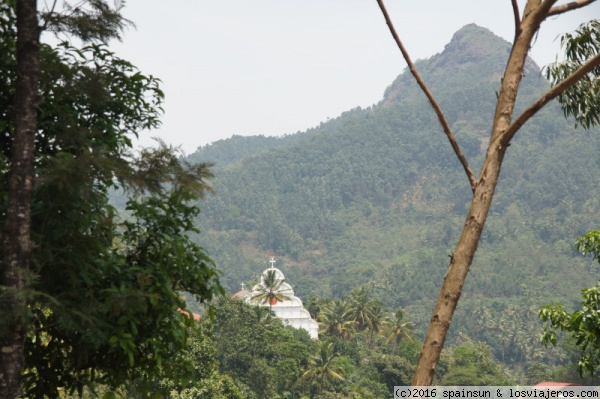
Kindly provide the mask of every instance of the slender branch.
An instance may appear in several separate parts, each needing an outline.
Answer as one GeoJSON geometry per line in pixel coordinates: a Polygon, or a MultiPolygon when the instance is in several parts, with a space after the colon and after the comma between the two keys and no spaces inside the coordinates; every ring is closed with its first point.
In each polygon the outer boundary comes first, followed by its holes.
{"type": "Polygon", "coordinates": [[[47,29],[49,21],[53,13],[58,0],[54,0],[52,6],[47,15],[44,19],[44,23],[42,27],[41,28],[40,27],[41,31],[45,31],[47,29]]]}
{"type": "Polygon", "coordinates": [[[431,105],[438,117],[438,119],[453,149],[464,169],[473,191],[476,186],[476,179],[465,157],[460,148],[442,111],[439,105],[417,71],[401,41],[395,29],[383,2],[383,0],[377,0],[390,31],[398,46],[411,72],[424,93],[427,97],[431,105]]]}
{"type": "Polygon", "coordinates": [[[577,82],[585,75],[600,65],[600,52],[566,78],[553,87],[545,93],[536,101],[532,104],[513,121],[501,137],[501,140],[504,145],[508,144],[519,129],[533,116],[550,101],[555,98],[577,82]]]}
{"type": "Polygon", "coordinates": [[[584,7],[595,2],[597,0],[578,0],[565,4],[564,4],[551,8],[547,16],[552,16],[557,15],[576,9],[584,7]]]}
{"type": "Polygon", "coordinates": [[[515,42],[520,32],[520,22],[521,24],[520,12],[518,6],[518,0],[511,0],[513,10],[515,27],[515,42]]]}

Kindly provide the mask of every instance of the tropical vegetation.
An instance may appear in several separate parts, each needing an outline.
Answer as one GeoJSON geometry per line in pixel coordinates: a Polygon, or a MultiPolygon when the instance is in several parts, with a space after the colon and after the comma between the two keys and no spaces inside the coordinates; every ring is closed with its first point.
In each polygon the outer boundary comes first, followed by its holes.
{"type": "MultiPolygon", "coordinates": [[[[223,271],[222,282],[227,291],[236,292],[240,281],[249,281],[264,270],[264,260],[274,253],[298,297],[342,299],[361,286],[368,287],[372,298],[388,309],[403,308],[410,317],[416,337],[423,337],[437,289],[444,279],[446,262],[464,221],[461,216],[469,200],[469,188],[448,144],[430,140],[439,130],[416,86],[406,71],[387,89],[381,102],[366,109],[354,109],[299,135],[268,139],[256,137],[255,148],[247,144],[253,139],[236,137],[209,145],[188,157],[188,161],[214,161],[211,154],[236,153],[239,146],[254,152],[215,165],[214,196],[206,197],[199,223],[206,226],[203,243],[223,271]]],[[[544,363],[550,368],[571,358],[559,348],[545,350],[538,338],[543,326],[536,314],[547,302],[576,303],[580,291],[598,271],[573,246],[575,238],[600,225],[600,176],[595,172],[599,167],[600,137],[595,127],[586,131],[575,128],[573,120],[565,120],[559,105],[550,104],[521,129],[522,138],[511,145],[505,166],[470,274],[449,332],[448,345],[456,345],[460,333],[489,345],[496,360],[525,373],[530,364],[544,363]]],[[[487,116],[492,115],[501,66],[505,62],[509,44],[485,29],[470,24],[457,32],[442,53],[416,63],[436,94],[467,155],[478,165],[483,160],[487,116]],[[449,76],[447,69],[461,72],[449,76]]],[[[529,60],[516,107],[522,107],[550,87],[539,68],[529,60]]],[[[347,336],[365,323],[350,323],[340,303],[334,313],[322,313],[338,336],[347,336]]],[[[306,302],[313,316],[326,305],[316,300],[306,302]]]]}
{"type": "MultiPolygon", "coordinates": [[[[394,386],[411,383],[434,299],[464,220],[473,187],[447,144],[431,138],[440,131],[418,86],[405,71],[390,86],[379,103],[365,109],[356,108],[303,133],[277,138],[236,136],[204,147],[184,158],[165,144],[133,154],[130,136],[158,126],[163,96],[158,79],[144,74],[109,50],[106,41],[118,36],[124,20],[102,0],[86,2],[96,13],[74,8],[66,14],[46,14],[47,27],[79,37],[83,44],[40,45],[39,104],[35,104],[31,198],[20,202],[31,211],[27,260],[19,263],[9,256],[15,249],[8,220],[16,215],[10,206],[15,195],[16,145],[22,137],[16,125],[17,39],[15,0],[0,0],[0,138],[0,213],[3,226],[0,304],[0,373],[10,382],[0,384],[0,395],[39,398],[103,397],[144,398],[385,398],[394,386]],[[264,307],[250,305],[221,294],[235,292],[239,281],[252,281],[263,268],[263,259],[275,253],[281,259],[282,267],[319,326],[320,340],[311,340],[306,332],[286,326],[264,307]]],[[[594,385],[599,358],[598,315],[600,286],[578,291],[598,276],[600,209],[600,146],[595,109],[598,101],[566,101],[597,86],[599,71],[595,69],[559,104],[551,103],[518,131],[521,136],[506,152],[506,162],[461,300],[432,378],[438,384],[485,385],[529,384],[554,379],[594,385]]],[[[459,30],[441,53],[415,63],[437,97],[472,167],[484,165],[489,128],[510,45],[484,28],[470,24],[459,30]]],[[[567,46],[568,61],[543,70],[527,59],[515,109],[518,113],[573,71],[572,67],[599,51],[585,40],[567,46]]],[[[274,270],[258,283],[256,301],[270,304],[287,299],[274,270]]],[[[593,20],[575,35],[597,38],[598,22],[593,20]]]]}
{"type": "Polygon", "coordinates": [[[20,96],[18,83],[24,74],[18,68],[21,30],[17,29],[19,10],[26,10],[26,4],[7,0],[0,1],[0,114],[0,224],[5,227],[0,248],[3,257],[0,266],[0,397],[58,398],[66,392],[80,392],[96,383],[118,388],[135,379],[150,381],[165,372],[185,379],[195,367],[190,359],[178,356],[186,348],[189,319],[176,311],[187,306],[178,293],[186,290],[201,303],[223,294],[215,264],[191,237],[200,232],[195,222],[199,209],[194,202],[210,190],[207,180],[212,175],[207,164],[190,165],[180,162],[178,151],[164,144],[133,154],[131,136],[159,125],[163,95],[156,78],[142,74],[135,66],[113,54],[102,40],[117,35],[122,24],[111,27],[105,20],[106,3],[97,1],[71,15],[70,23],[84,23],[76,28],[84,42],[80,47],[66,42],[54,47],[45,44],[39,45],[39,101],[35,106],[31,170],[35,178],[28,196],[15,196],[14,179],[26,157],[17,144],[22,137],[17,128],[20,96]],[[15,262],[14,252],[16,231],[10,229],[15,202],[29,218],[30,226],[18,253],[29,254],[15,262]],[[124,189],[130,194],[122,217],[109,201],[109,190],[124,189]]]}
{"type": "MultiPolygon", "coordinates": [[[[544,334],[542,339],[545,344],[557,345],[557,337],[558,331],[566,331],[571,333],[572,338],[580,349],[580,354],[577,364],[579,375],[588,373],[593,376],[600,365],[600,281],[593,287],[583,289],[581,293],[582,298],[579,309],[570,314],[562,304],[548,305],[541,309],[540,316],[542,320],[547,322],[548,326],[544,328],[544,334]]],[[[600,230],[592,230],[577,240],[578,249],[584,255],[589,255],[600,264],[600,230]]]]}
{"type": "Polygon", "coordinates": [[[272,304],[292,299],[284,293],[285,289],[285,279],[278,277],[275,269],[272,270],[267,270],[265,275],[261,276],[261,281],[257,284],[253,290],[255,293],[251,296],[251,300],[256,301],[263,304],[267,303],[269,306],[269,310],[272,311],[272,304]]]}

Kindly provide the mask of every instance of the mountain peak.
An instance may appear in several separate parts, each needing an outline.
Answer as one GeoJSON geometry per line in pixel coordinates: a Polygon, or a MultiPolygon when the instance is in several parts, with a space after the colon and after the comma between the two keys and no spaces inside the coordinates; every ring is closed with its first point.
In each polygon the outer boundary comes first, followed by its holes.
{"type": "MultiPolygon", "coordinates": [[[[468,24],[457,31],[441,53],[437,54],[426,60],[417,61],[417,68],[431,89],[448,89],[453,85],[464,85],[474,81],[492,83],[496,85],[500,82],[511,50],[511,44],[488,29],[474,24],[468,24]]],[[[409,71],[404,71],[386,91],[383,103],[388,105],[401,99],[412,99],[416,86],[412,81],[409,71]]],[[[539,72],[539,67],[529,59],[525,65],[526,73],[539,72]]]]}
{"type": "Polygon", "coordinates": [[[494,72],[504,69],[507,60],[510,53],[510,43],[490,31],[490,30],[474,24],[470,24],[463,27],[456,32],[441,54],[436,55],[432,59],[432,67],[437,68],[441,67],[461,70],[474,64],[483,62],[494,67],[494,72]]]}
{"type": "MultiPolygon", "coordinates": [[[[472,23],[463,27],[456,32],[441,54],[438,54],[431,58],[431,68],[450,67],[450,69],[461,70],[476,63],[484,63],[492,68],[488,69],[492,74],[494,79],[498,78],[498,75],[503,73],[511,50],[511,43],[496,35],[488,29],[472,23]]],[[[525,65],[526,72],[539,72],[539,68],[529,57],[525,65]]]]}

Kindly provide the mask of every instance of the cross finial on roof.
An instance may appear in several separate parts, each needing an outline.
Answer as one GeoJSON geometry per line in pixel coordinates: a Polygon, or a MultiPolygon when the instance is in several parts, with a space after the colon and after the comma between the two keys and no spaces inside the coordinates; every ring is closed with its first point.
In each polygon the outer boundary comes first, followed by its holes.
{"type": "Polygon", "coordinates": [[[276,261],[275,261],[274,257],[271,257],[270,261],[268,262],[271,264],[271,268],[274,268],[274,265],[276,261]]]}
{"type": "Polygon", "coordinates": [[[241,286],[242,291],[245,290],[245,283],[243,282],[242,281],[241,286]]]}

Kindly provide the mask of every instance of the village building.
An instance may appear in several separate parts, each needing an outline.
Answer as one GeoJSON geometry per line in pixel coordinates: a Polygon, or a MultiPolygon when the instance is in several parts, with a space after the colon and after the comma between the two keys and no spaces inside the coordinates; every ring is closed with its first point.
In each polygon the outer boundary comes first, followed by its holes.
{"type": "Polygon", "coordinates": [[[318,339],[318,323],[311,318],[310,314],[304,307],[300,298],[296,297],[292,288],[285,280],[285,276],[278,268],[274,267],[275,261],[272,257],[270,261],[271,266],[264,271],[261,276],[260,282],[253,287],[251,291],[246,290],[245,286],[242,282],[242,290],[233,296],[240,298],[253,305],[258,306],[270,307],[275,316],[282,320],[283,323],[298,329],[302,328],[307,331],[312,339],[318,339]],[[290,299],[279,301],[274,298],[270,304],[266,301],[260,301],[255,299],[261,292],[260,286],[265,287],[265,280],[270,272],[275,272],[275,279],[279,286],[277,292],[290,299]]]}

